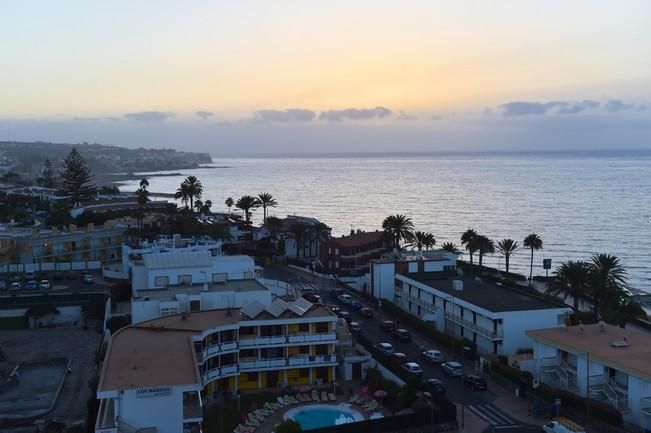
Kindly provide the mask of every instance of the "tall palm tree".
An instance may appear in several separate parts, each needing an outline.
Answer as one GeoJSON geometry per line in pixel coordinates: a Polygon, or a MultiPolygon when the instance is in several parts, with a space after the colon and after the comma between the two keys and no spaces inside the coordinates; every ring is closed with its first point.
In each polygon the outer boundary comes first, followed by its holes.
{"type": "Polygon", "coordinates": [[[235,203],[233,199],[230,197],[229,197],[225,200],[225,204],[228,208],[229,214],[231,213],[231,209],[235,203]]]}
{"type": "Polygon", "coordinates": [[[601,315],[605,307],[620,306],[629,297],[627,285],[627,273],[616,256],[607,254],[597,254],[592,256],[589,266],[589,284],[590,294],[596,315],[601,315]]]}
{"type": "Polygon", "coordinates": [[[534,251],[537,250],[543,249],[543,242],[541,238],[535,233],[531,233],[524,239],[523,244],[526,247],[531,249],[530,272],[529,281],[531,282],[532,278],[533,266],[534,251]]]}
{"type": "Polygon", "coordinates": [[[564,300],[570,295],[573,299],[573,311],[578,313],[580,300],[586,300],[590,298],[589,285],[589,280],[590,268],[589,264],[583,261],[572,261],[570,260],[557,267],[553,274],[554,279],[548,280],[546,294],[557,296],[562,296],[564,300]]]}
{"type": "Polygon", "coordinates": [[[434,236],[430,233],[419,231],[413,233],[408,241],[407,245],[418,250],[428,249],[435,245],[435,240],[434,236]]]}
{"type": "Polygon", "coordinates": [[[194,209],[193,202],[195,199],[198,200],[202,198],[203,190],[203,186],[200,180],[199,180],[194,176],[188,176],[184,181],[187,185],[187,189],[189,197],[190,203],[190,209],[194,209]]]}
{"type": "Polygon", "coordinates": [[[277,202],[270,193],[260,193],[257,197],[258,202],[259,204],[263,209],[263,218],[266,219],[267,217],[267,208],[270,207],[275,207],[279,204],[277,202]]]}
{"type": "Polygon", "coordinates": [[[425,237],[425,241],[424,245],[426,250],[428,250],[436,245],[436,240],[433,234],[428,232],[425,237]]]}
{"type": "Polygon", "coordinates": [[[204,204],[201,200],[197,199],[194,203],[194,208],[198,211],[196,212],[201,213],[203,209],[204,205],[204,204]]]}
{"type": "Polygon", "coordinates": [[[318,222],[310,228],[313,233],[314,240],[316,241],[316,251],[317,251],[316,255],[318,256],[320,249],[321,243],[326,241],[331,238],[331,228],[322,222],[318,222]]]}
{"type": "Polygon", "coordinates": [[[305,238],[309,231],[309,225],[302,223],[295,223],[290,226],[289,231],[292,235],[295,240],[296,246],[296,259],[298,259],[300,250],[304,245],[305,238]]]}
{"type": "Polygon", "coordinates": [[[473,229],[469,227],[461,236],[461,245],[465,247],[469,254],[470,264],[472,270],[473,264],[473,253],[477,250],[476,246],[476,242],[473,242],[476,237],[478,236],[477,232],[473,229]]]}
{"type": "Polygon", "coordinates": [[[276,238],[278,233],[281,231],[283,223],[281,219],[277,217],[273,216],[268,216],[264,221],[263,226],[270,232],[270,236],[274,239],[276,238]]]}
{"type": "Polygon", "coordinates": [[[412,220],[404,215],[400,214],[394,214],[386,217],[383,222],[382,225],[383,230],[392,236],[394,248],[400,249],[400,240],[408,240],[411,238],[414,226],[412,220]]]}
{"type": "Polygon", "coordinates": [[[446,242],[441,245],[441,248],[445,251],[456,254],[459,254],[460,252],[455,243],[451,242],[446,242]]]}
{"type": "Polygon", "coordinates": [[[518,250],[519,246],[518,242],[511,239],[503,239],[497,243],[497,249],[502,256],[504,256],[505,260],[506,273],[508,274],[509,270],[510,262],[510,257],[518,250]]]}
{"type": "Polygon", "coordinates": [[[245,212],[245,220],[250,223],[251,212],[259,206],[257,199],[254,197],[249,195],[245,195],[240,198],[235,205],[238,208],[245,212]]]}
{"type": "Polygon", "coordinates": [[[177,190],[174,195],[175,199],[179,200],[183,203],[186,208],[188,207],[188,202],[190,199],[190,193],[188,184],[186,182],[182,182],[177,189],[177,190]]]}
{"type": "Polygon", "coordinates": [[[138,225],[138,229],[142,230],[144,215],[144,208],[149,200],[149,193],[147,189],[149,185],[147,179],[143,178],[139,183],[139,187],[136,192],[137,200],[139,208],[137,215],[138,225]]]}
{"type": "Polygon", "coordinates": [[[493,241],[487,237],[483,235],[479,235],[473,240],[476,244],[477,249],[479,256],[479,268],[481,273],[483,263],[483,259],[484,255],[489,254],[493,254],[495,251],[495,246],[493,241]]]}
{"type": "Polygon", "coordinates": [[[209,214],[212,206],[212,202],[211,200],[207,200],[203,203],[203,207],[202,211],[209,214]]]}

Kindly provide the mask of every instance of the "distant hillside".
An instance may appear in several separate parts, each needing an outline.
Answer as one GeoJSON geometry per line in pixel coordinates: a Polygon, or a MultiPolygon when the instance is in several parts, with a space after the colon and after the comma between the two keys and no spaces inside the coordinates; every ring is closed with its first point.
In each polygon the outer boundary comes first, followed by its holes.
{"type": "Polygon", "coordinates": [[[0,168],[23,173],[38,174],[45,159],[49,158],[56,169],[74,146],[87,161],[91,169],[96,174],[111,173],[127,173],[148,171],[171,170],[194,168],[202,164],[207,164],[212,161],[210,155],[206,153],[184,152],[171,149],[131,149],[115,146],[83,143],[74,145],[63,143],[29,142],[0,142],[0,168]]]}

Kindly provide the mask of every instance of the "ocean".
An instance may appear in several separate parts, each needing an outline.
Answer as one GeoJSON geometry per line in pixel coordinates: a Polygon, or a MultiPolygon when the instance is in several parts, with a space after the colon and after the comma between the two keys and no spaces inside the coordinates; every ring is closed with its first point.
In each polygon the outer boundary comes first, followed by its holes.
{"type": "MultiPolygon", "coordinates": [[[[334,235],[346,234],[352,229],[373,230],[380,229],[382,221],[388,214],[400,213],[411,217],[417,230],[433,232],[439,245],[447,241],[458,243],[461,233],[471,227],[494,240],[511,238],[521,243],[527,234],[534,232],[543,238],[544,248],[534,254],[534,275],[543,275],[542,258],[552,259],[552,268],[567,260],[589,260],[593,253],[617,254],[628,272],[631,288],[637,291],[651,292],[651,152],[611,152],[586,154],[560,153],[523,154],[450,154],[306,156],[214,158],[213,166],[182,171],[183,176],[153,177],[149,179],[151,192],[173,192],[186,175],[196,175],[204,185],[204,198],[213,201],[213,211],[226,211],[225,198],[269,192],[277,199],[278,206],[270,211],[270,215],[283,216],[290,214],[313,216],[332,227],[334,235]]],[[[511,271],[528,274],[530,250],[521,249],[511,259],[511,271]]],[[[504,259],[496,254],[484,258],[487,265],[504,269],[504,259]]],[[[136,190],[137,181],[126,181],[123,190],[136,190]]],[[[254,213],[254,221],[261,223],[262,209],[254,213]]]]}

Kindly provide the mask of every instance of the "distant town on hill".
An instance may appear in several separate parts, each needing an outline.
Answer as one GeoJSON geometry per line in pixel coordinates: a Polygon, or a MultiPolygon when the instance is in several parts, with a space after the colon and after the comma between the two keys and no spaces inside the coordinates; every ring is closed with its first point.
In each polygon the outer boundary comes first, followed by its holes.
{"type": "Polygon", "coordinates": [[[109,145],[83,143],[77,144],[41,142],[12,142],[2,141],[0,145],[0,173],[13,172],[29,174],[38,174],[46,158],[50,160],[54,167],[58,167],[74,146],[86,161],[93,172],[97,174],[124,173],[195,168],[202,164],[207,164],[212,161],[210,155],[206,153],[184,152],[171,149],[147,149],[143,148],[131,149],[109,145]]]}

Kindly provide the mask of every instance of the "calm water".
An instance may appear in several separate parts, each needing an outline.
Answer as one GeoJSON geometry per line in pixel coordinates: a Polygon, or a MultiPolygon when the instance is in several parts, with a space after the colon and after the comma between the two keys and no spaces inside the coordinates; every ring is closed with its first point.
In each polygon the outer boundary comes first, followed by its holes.
{"type": "MultiPolygon", "coordinates": [[[[353,229],[375,230],[379,228],[384,217],[393,213],[402,213],[412,217],[417,229],[434,233],[438,244],[448,241],[459,243],[459,235],[469,227],[496,240],[508,237],[520,241],[531,232],[539,233],[544,242],[544,250],[536,253],[534,273],[543,274],[542,258],[551,258],[554,266],[567,259],[588,259],[592,253],[603,252],[618,255],[628,270],[632,288],[651,292],[651,154],[572,156],[568,155],[458,156],[355,157],[283,158],[215,158],[215,164],[226,168],[206,168],[184,171],[184,175],[194,174],[204,183],[204,196],[215,204],[212,210],[225,210],[224,200],[230,195],[235,199],[242,195],[270,192],[280,203],[271,213],[280,216],[291,214],[314,216],[331,226],[334,234],[341,235],[353,229]]],[[[183,177],[155,177],[150,179],[150,191],[173,193],[183,177]]],[[[522,249],[512,258],[512,271],[528,272],[528,251],[522,249]]],[[[503,267],[503,259],[496,255],[485,259],[488,265],[503,267]]],[[[135,189],[136,182],[125,182],[125,190],[135,189]]],[[[261,209],[254,216],[259,223],[263,214],[261,209]]]]}

